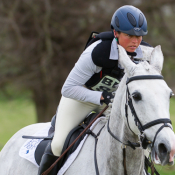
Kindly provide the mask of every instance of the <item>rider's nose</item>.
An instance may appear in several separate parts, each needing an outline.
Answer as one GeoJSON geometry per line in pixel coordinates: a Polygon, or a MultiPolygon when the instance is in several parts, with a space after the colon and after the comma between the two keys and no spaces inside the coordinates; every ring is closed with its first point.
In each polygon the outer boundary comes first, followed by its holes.
{"type": "Polygon", "coordinates": [[[133,44],[134,43],[137,43],[138,42],[138,38],[134,36],[132,39],[133,44]]]}

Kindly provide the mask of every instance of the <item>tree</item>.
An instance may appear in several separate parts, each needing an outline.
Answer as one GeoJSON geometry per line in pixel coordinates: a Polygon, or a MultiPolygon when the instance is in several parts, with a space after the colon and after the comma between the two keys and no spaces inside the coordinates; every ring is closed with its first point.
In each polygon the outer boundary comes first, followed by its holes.
{"type": "Polygon", "coordinates": [[[144,38],[154,46],[159,42],[163,45],[166,57],[170,57],[169,52],[173,57],[175,53],[173,49],[174,43],[173,39],[174,35],[170,33],[163,32],[165,27],[169,30],[169,23],[165,22],[161,23],[165,16],[164,14],[160,18],[160,14],[162,7],[169,3],[173,3],[173,0],[163,0],[159,1],[153,0],[142,1],[136,0],[125,0],[121,2],[117,2],[113,0],[102,0],[92,1],[70,0],[72,1],[64,0],[7,0],[9,1],[2,0],[0,3],[0,46],[1,50],[0,61],[0,89],[4,88],[6,84],[13,84],[19,89],[29,89],[32,93],[34,102],[36,107],[38,122],[47,121],[54,115],[61,96],[61,88],[68,74],[74,65],[79,56],[83,50],[90,33],[95,30],[100,32],[110,30],[110,20],[115,10],[119,7],[126,4],[132,4],[139,7],[145,14],[148,20],[149,28],[149,36],[144,38]],[[170,39],[171,44],[167,44],[166,37],[170,39]]]}
{"type": "Polygon", "coordinates": [[[61,88],[69,72],[84,49],[85,43],[89,36],[91,31],[95,29],[100,31],[106,26],[109,31],[110,17],[108,19],[109,12],[104,11],[106,1],[97,1],[101,3],[97,6],[98,3],[91,3],[94,1],[88,1],[88,2],[77,0],[69,1],[63,0],[59,1],[55,0],[51,1],[47,0],[14,0],[10,0],[8,1],[2,1],[0,5],[1,11],[1,16],[0,23],[4,25],[1,30],[1,37],[4,37],[1,43],[3,53],[0,59],[3,63],[1,66],[1,79],[0,84],[2,88],[7,83],[13,83],[20,88],[30,89],[32,92],[39,122],[44,121],[49,121],[55,112],[61,96],[61,88]],[[99,20],[101,17],[100,9],[104,13],[103,21],[99,20]]]}
{"type": "Polygon", "coordinates": [[[174,61],[175,53],[175,49],[174,51],[175,45],[175,35],[174,31],[175,25],[174,21],[175,19],[175,9],[175,1],[173,0],[158,0],[160,1],[154,0],[149,0],[145,1],[141,1],[143,2],[137,7],[144,11],[148,21],[148,30],[149,32],[147,36],[146,35],[146,40],[150,42],[153,46],[160,45],[161,45],[162,50],[164,55],[164,63],[163,74],[170,87],[174,90],[175,90],[175,82],[171,80],[174,79],[175,75],[175,68],[174,70],[175,64],[175,59],[174,61]]]}

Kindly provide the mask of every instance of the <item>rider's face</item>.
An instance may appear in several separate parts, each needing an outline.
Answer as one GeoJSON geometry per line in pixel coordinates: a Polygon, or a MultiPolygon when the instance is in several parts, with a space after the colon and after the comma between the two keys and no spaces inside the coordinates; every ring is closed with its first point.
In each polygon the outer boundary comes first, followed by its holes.
{"type": "Polygon", "coordinates": [[[120,32],[122,33],[119,33],[115,31],[114,33],[115,37],[117,37],[119,41],[119,44],[124,48],[125,48],[126,51],[130,52],[134,52],[136,49],[140,44],[142,40],[142,36],[138,36],[130,35],[120,32]]]}

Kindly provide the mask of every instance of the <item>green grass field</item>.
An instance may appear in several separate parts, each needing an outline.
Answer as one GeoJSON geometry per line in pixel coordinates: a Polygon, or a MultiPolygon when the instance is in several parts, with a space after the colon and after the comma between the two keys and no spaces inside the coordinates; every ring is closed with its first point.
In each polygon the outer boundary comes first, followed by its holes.
{"type": "MultiPolygon", "coordinates": [[[[27,126],[27,125],[35,123],[36,121],[35,107],[31,101],[25,98],[19,98],[11,100],[1,99],[0,102],[0,126],[1,124],[0,131],[0,151],[4,145],[10,138],[13,134],[23,127],[27,126]]],[[[165,167],[157,166],[156,168],[161,175],[174,175],[175,173],[175,166],[169,167],[165,167]]],[[[171,119],[173,123],[174,129],[175,127],[175,107],[174,109],[175,103],[175,99],[172,99],[171,102],[170,111],[171,115],[171,119]]]]}
{"type": "Polygon", "coordinates": [[[36,117],[35,110],[34,106],[31,101],[27,99],[23,99],[19,98],[20,99],[14,99],[9,101],[5,100],[0,100],[0,142],[0,151],[4,145],[10,138],[13,134],[14,134],[20,129],[30,124],[36,123],[36,117]]]}

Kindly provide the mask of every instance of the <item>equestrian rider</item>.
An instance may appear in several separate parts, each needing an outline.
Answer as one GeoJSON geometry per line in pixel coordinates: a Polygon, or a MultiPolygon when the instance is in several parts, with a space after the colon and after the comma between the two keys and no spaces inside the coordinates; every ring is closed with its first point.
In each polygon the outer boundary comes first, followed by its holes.
{"type": "MultiPolygon", "coordinates": [[[[56,159],[60,156],[66,137],[71,130],[84,120],[87,115],[92,111],[100,112],[104,107],[110,103],[110,99],[113,98],[112,92],[116,90],[117,86],[121,79],[124,73],[122,68],[118,62],[118,44],[122,46],[126,50],[128,54],[133,60],[137,60],[142,59],[143,55],[143,51],[144,47],[141,47],[142,37],[147,34],[147,23],[146,19],[144,15],[139,9],[132,6],[127,5],[121,7],[114,12],[111,22],[111,26],[113,38],[112,40],[104,39],[106,38],[100,39],[88,46],[80,56],[74,67],[68,76],[62,88],[62,97],[60,101],[56,116],[55,132],[54,137],[52,141],[46,148],[40,164],[38,175],[40,175],[53,164],[56,159]]],[[[53,168],[49,175],[57,174],[53,168]]]]}

